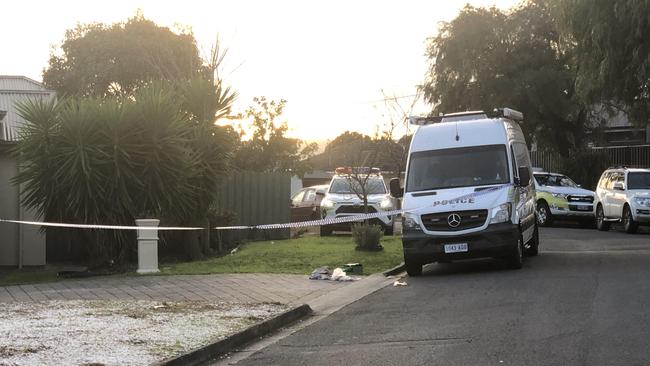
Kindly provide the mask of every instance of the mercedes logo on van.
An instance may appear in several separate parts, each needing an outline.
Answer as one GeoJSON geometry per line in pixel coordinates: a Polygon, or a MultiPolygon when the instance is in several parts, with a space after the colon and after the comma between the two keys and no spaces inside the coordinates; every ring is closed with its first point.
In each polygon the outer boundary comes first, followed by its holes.
{"type": "Polygon", "coordinates": [[[450,227],[455,228],[459,226],[461,222],[461,216],[456,213],[454,213],[449,215],[447,220],[450,227]]]}

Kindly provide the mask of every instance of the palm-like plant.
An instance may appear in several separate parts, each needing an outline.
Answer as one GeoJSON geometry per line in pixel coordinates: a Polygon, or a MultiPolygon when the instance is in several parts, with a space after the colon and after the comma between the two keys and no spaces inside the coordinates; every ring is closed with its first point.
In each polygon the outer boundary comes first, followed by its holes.
{"type": "MultiPolygon", "coordinates": [[[[76,100],[29,101],[18,106],[19,113],[29,122],[21,131],[21,139],[16,150],[23,163],[14,183],[24,185],[23,204],[36,210],[45,220],[79,223],[96,223],[129,225],[140,215],[154,215],[176,223],[185,223],[207,215],[207,208],[214,199],[216,182],[226,169],[232,143],[229,135],[216,126],[195,121],[194,112],[189,113],[181,105],[190,106],[189,99],[182,97],[161,83],[153,83],[138,91],[133,98],[82,99],[76,100]]],[[[75,231],[73,236],[86,244],[88,258],[96,264],[111,260],[124,262],[132,251],[135,242],[132,231],[75,231]]]]}

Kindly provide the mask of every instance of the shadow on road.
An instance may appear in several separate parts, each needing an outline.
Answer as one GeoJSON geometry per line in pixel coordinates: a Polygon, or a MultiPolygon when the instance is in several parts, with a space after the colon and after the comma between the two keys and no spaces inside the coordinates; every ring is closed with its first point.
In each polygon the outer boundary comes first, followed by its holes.
{"type": "MultiPolygon", "coordinates": [[[[503,260],[488,258],[484,259],[466,260],[449,263],[436,263],[424,265],[422,277],[431,276],[447,276],[463,274],[472,274],[482,272],[487,272],[512,271],[503,260]]],[[[527,258],[524,260],[529,262],[535,258],[527,258]]]]}

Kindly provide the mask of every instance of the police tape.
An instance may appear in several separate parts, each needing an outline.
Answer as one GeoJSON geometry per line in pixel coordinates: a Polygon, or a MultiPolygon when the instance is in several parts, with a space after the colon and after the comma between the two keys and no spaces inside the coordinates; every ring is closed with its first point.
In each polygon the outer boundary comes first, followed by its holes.
{"type": "Polygon", "coordinates": [[[58,223],[50,222],[28,221],[18,220],[0,219],[1,222],[36,226],[69,228],[92,229],[123,230],[203,230],[206,228],[198,227],[168,227],[146,226],[135,226],[113,225],[89,224],[58,223]]]}
{"type": "MultiPolygon", "coordinates": [[[[370,213],[346,215],[341,217],[277,224],[248,225],[232,226],[224,226],[209,228],[216,230],[264,230],[311,227],[364,221],[376,218],[389,217],[403,214],[403,213],[419,211],[427,207],[425,206],[412,209],[403,209],[370,213]]],[[[161,226],[136,226],[114,225],[61,223],[17,220],[0,219],[0,222],[35,226],[88,229],[109,230],[146,230],[179,231],[206,230],[202,227],[183,227],[161,226]]],[[[438,203],[446,204],[463,203],[462,201],[513,186],[509,184],[503,185],[490,187],[486,189],[461,196],[453,199],[438,201],[434,201],[434,206],[438,203]]]]}
{"type": "MultiPolygon", "coordinates": [[[[262,230],[309,227],[352,222],[362,221],[374,218],[393,216],[412,210],[394,210],[392,211],[385,211],[378,213],[362,214],[358,214],[330,219],[324,219],[278,224],[269,224],[245,226],[229,226],[213,227],[209,229],[217,230],[236,230],[257,229],[262,230]]],[[[83,224],[61,223],[30,221],[1,219],[0,222],[35,226],[67,228],[117,230],[161,230],[165,231],[180,230],[186,231],[199,230],[204,230],[207,228],[199,227],[178,227],[156,226],[135,226],[113,225],[83,224]]]]}
{"type": "Polygon", "coordinates": [[[270,230],[271,229],[298,228],[317,226],[321,226],[337,224],[363,221],[375,218],[389,217],[401,214],[406,212],[418,210],[419,209],[411,209],[409,210],[401,209],[399,210],[385,211],[374,213],[349,215],[335,218],[313,220],[279,224],[268,224],[249,226],[239,226],[217,227],[212,229],[219,230],[248,229],[270,230]]]}

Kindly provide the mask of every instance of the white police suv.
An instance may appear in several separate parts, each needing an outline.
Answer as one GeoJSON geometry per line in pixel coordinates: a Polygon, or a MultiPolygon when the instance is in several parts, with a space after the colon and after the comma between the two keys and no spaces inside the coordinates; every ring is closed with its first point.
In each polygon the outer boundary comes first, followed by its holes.
{"type": "Polygon", "coordinates": [[[605,231],[609,229],[612,222],[622,222],[627,233],[635,233],[640,225],[650,225],[650,169],[639,169],[623,167],[606,169],[601,176],[597,187],[594,204],[596,208],[596,222],[598,230],[605,231]]]}
{"type": "MultiPolygon", "coordinates": [[[[395,210],[397,206],[396,200],[389,193],[384,180],[378,168],[362,168],[340,167],[335,170],[335,174],[323,199],[320,203],[322,219],[331,219],[356,215],[364,213],[363,190],[365,188],[368,206],[367,213],[375,213],[395,210]],[[365,181],[363,188],[359,181],[365,181]]],[[[371,222],[383,226],[385,235],[393,235],[393,216],[387,215],[372,219],[371,222]]],[[[331,235],[334,230],[350,230],[351,222],[331,225],[321,225],[320,230],[321,236],[331,235]]]]}

